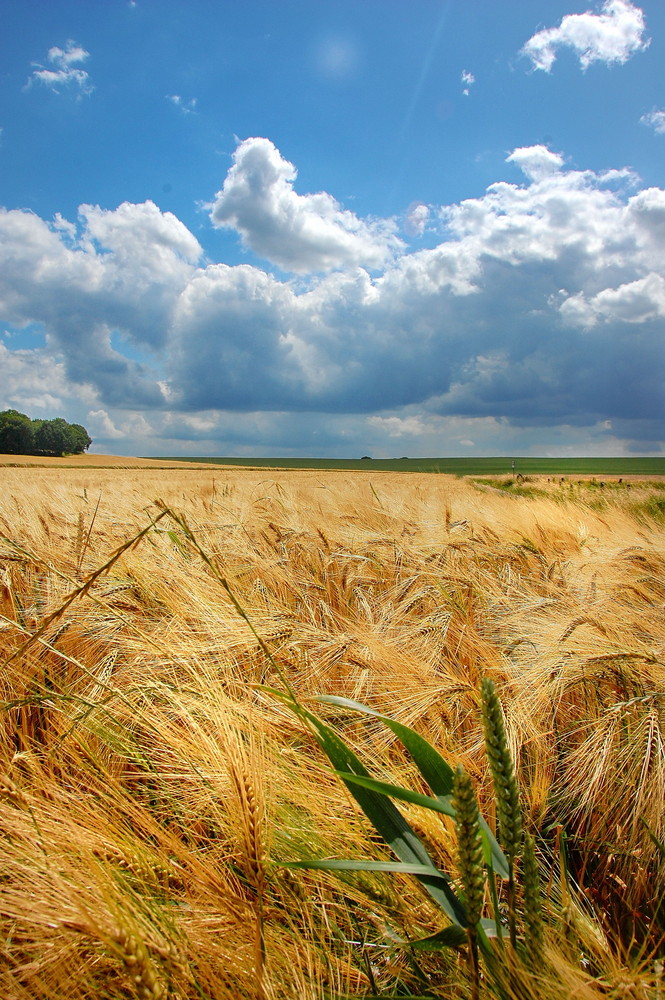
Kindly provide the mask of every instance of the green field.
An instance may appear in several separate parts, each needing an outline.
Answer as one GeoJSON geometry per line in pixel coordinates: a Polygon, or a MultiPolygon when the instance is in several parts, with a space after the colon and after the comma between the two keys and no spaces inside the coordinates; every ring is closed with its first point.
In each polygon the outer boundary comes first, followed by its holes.
{"type": "Polygon", "coordinates": [[[665,457],[581,458],[514,458],[509,457],[451,458],[347,459],[289,458],[172,457],[159,456],[162,461],[190,462],[258,468],[368,471],[397,471],[427,473],[441,473],[459,476],[506,475],[511,473],[513,461],[516,474],[574,476],[584,475],[601,476],[654,476],[665,475],[665,457]]]}

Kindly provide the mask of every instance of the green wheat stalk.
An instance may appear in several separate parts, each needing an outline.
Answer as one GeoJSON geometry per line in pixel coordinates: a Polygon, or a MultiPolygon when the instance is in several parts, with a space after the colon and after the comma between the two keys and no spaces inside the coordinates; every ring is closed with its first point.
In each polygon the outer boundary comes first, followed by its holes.
{"type": "Polygon", "coordinates": [[[504,849],[508,863],[509,874],[508,885],[508,916],[511,945],[515,948],[517,939],[516,901],[514,863],[521,852],[522,840],[522,814],[513,760],[508,746],[502,708],[492,680],[484,677],[481,687],[481,706],[486,752],[493,781],[497,810],[498,838],[504,849]]]}
{"type": "Polygon", "coordinates": [[[484,899],[485,881],[483,862],[483,850],[480,829],[480,820],[477,801],[471,780],[460,764],[455,773],[452,799],[456,812],[455,822],[458,844],[458,861],[462,887],[462,892],[468,923],[466,929],[469,951],[469,967],[472,981],[471,992],[471,1000],[478,1000],[480,977],[478,942],[478,925],[481,918],[484,899]]]}
{"type": "Polygon", "coordinates": [[[525,935],[526,954],[530,964],[533,969],[541,968],[544,961],[544,930],[542,910],[542,900],[540,880],[535,850],[535,840],[529,833],[525,833],[524,838],[521,869],[523,898],[523,912],[525,935]]]}

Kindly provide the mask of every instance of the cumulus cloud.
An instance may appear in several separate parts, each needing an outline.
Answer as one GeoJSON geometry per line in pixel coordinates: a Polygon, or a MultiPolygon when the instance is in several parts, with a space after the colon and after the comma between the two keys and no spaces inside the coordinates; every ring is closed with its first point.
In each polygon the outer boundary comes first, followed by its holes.
{"type": "Polygon", "coordinates": [[[396,226],[392,220],[364,221],[344,208],[328,193],[298,195],[293,188],[298,173],[293,164],[284,159],[272,142],[264,138],[249,138],[240,144],[234,154],[234,162],[210,209],[213,226],[237,229],[246,246],[284,270],[302,274],[361,265],[374,269],[384,267],[404,246],[395,234],[396,226]]]}
{"type": "Polygon", "coordinates": [[[143,405],[160,405],[164,400],[162,390],[144,362],[126,356],[111,346],[112,331],[119,331],[138,347],[153,351],[163,348],[173,307],[181,289],[195,269],[202,250],[194,237],[172,213],[162,213],[151,201],[141,205],[123,204],[113,212],[87,205],[81,206],[77,227],[59,217],[52,226],[28,211],[0,210],[0,318],[18,327],[33,323],[43,324],[53,344],[62,351],[68,375],[73,381],[93,384],[114,403],[140,400],[143,405]]]}
{"type": "Polygon", "coordinates": [[[160,428],[165,422],[165,418],[158,416],[156,420],[148,420],[142,412],[116,412],[113,417],[105,409],[101,408],[96,410],[89,410],[87,416],[86,427],[93,438],[106,442],[114,442],[128,438],[137,441],[150,442],[153,437],[159,434],[160,428]]]}
{"type": "Polygon", "coordinates": [[[29,79],[29,84],[38,83],[56,92],[60,92],[63,88],[76,93],[80,96],[90,94],[93,90],[88,73],[77,65],[86,62],[90,54],[73,40],[68,40],[64,49],[57,46],[51,47],[47,55],[48,68],[38,64],[29,79]]]}
{"type": "Polygon", "coordinates": [[[75,398],[88,404],[95,399],[94,391],[84,385],[73,385],[67,377],[65,365],[62,359],[47,349],[10,349],[0,341],[0,369],[3,373],[3,388],[0,394],[0,409],[13,408],[33,414],[48,416],[60,410],[75,398]]]}
{"type": "Polygon", "coordinates": [[[643,11],[628,0],[606,0],[598,13],[588,12],[564,16],[559,26],[539,31],[526,42],[521,52],[529,58],[534,68],[550,73],[560,48],[571,48],[578,57],[583,71],[594,62],[615,63],[623,64],[636,53],[645,49],[650,41],[645,35],[646,26],[643,11]]]}
{"type": "Polygon", "coordinates": [[[420,236],[424,233],[430,214],[430,210],[428,206],[421,202],[414,202],[409,207],[406,214],[404,228],[405,232],[412,236],[420,236]]]}
{"type": "Polygon", "coordinates": [[[622,439],[662,440],[665,405],[665,191],[654,187],[638,190],[630,172],[571,170],[562,155],[543,146],[521,147],[508,154],[507,165],[522,170],[521,182],[496,181],[479,197],[413,214],[417,223],[445,226],[438,246],[387,255],[379,273],[358,250],[377,238],[373,225],[355,217],[351,228],[331,195],[298,196],[284,176],[296,174],[267,140],[243,142],[219,198],[255,239],[291,238],[291,256],[318,255],[319,271],[296,282],[247,263],[237,266],[204,261],[198,241],[176,217],[152,204],[123,204],[113,211],[84,205],[75,224],[59,217],[51,225],[28,211],[0,212],[0,319],[17,327],[39,323],[68,383],[86,387],[97,401],[89,406],[111,443],[130,426],[128,413],[145,411],[148,426],[165,442],[183,436],[215,451],[214,440],[242,448],[284,452],[296,438],[314,453],[360,441],[361,453],[378,453],[378,442],[399,439],[400,449],[411,453],[417,440],[436,443],[436,432],[460,422],[454,439],[489,448],[490,439],[520,442],[535,425],[555,448],[563,445],[554,428],[578,428],[577,442],[608,434],[607,420],[622,439]],[[252,190],[268,204],[249,217],[252,190]],[[257,155],[259,177],[245,160],[247,152],[257,155]],[[337,263],[322,275],[321,260],[337,263]],[[316,213],[325,224],[308,229],[316,213]]]}
{"type": "Polygon", "coordinates": [[[572,324],[589,327],[604,319],[619,320],[626,323],[639,324],[652,320],[665,318],[665,278],[659,274],[651,273],[643,278],[622,284],[615,288],[607,288],[593,296],[587,297],[582,293],[565,299],[560,306],[561,314],[572,324]]]}
{"type": "Polygon", "coordinates": [[[79,210],[79,217],[85,223],[80,245],[89,252],[95,252],[95,246],[112,252],[114,261],[122,268],[131,262],[140,285],[142,277],[149,281],[156,274],[165,279],[170,271],[173,278],[183,268],[187,273],[190,266],[196,264],[202,255],[201,246],[185,225],[170,212],[163,213],[152,201],[140,204],[123,203],[115,210],[102,210],[98,206],[82,205],[79,210]]]}
{"type": "Polygon", "coordinates": [[[106,440],[116,440],[125,438],[126,431],[117,427],[106,410],[100,408],[97,410],[89,410],[88,415],[87,429],[93,437],[100,437],[106,440]]]}
{"type": "Polygon", "coordinates": [[[652,128],[657,134],[665,134],[665,110],[654,110],[640,117],[640,122],[652,128]]]}
{"type": "Polygon", "coordinates": [[[562,168],[564,161],[561,155],[553,152],[543,145],[516,148],[507,158],[505,162],[515,163],[525,174],[531,180],[538,181],[557,173],[562,168]]]}

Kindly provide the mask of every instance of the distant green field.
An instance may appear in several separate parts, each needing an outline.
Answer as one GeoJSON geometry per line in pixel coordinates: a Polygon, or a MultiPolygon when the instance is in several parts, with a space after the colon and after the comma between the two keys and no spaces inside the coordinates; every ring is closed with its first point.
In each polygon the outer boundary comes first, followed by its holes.
{"type": "Polygon", "coordinates": [[[449,474],[459,476],[511,475],[513,461],[516,474],[574,476],[581,475],[604,476],[618,476],[637,475],[646,477],[665,475],[665,457],[593,458],[514,458],[506,457],[483,458],[317,459],[290,458],[160,457],[162,461],[190,462],[256,468],[367,471],[394,471],[449,474]]]}

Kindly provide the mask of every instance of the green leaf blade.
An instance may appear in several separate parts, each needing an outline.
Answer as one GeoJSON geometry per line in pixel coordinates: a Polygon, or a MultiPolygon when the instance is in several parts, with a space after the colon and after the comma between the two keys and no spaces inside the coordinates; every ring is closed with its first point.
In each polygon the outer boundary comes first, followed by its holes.
{"type": "Polygon", "coordinates": [[[318,702],[334,705],[378,718],[397,736],[411,755],[422,776],[436,796],[448,797],[452,792],[454,777],[454,770],[430,743],[411,728],[377,711],[350,699],[332,695],[322,695],[317,698],[318,702]]]}
{"type": "Polygon", "coordinates": [[[429,809],[454,818],[456,814],[454,808],[449,800],[430,797],[401,786],[368,777],[364,777],[346,772],[335,771],[339,778],[346,783],[350,782],[356,785],[370,789],[385,795],[429,809]]]}
{"type": "MultiPolygon", "coordinates": [[[[411,755],[420,773],[437,799],[449,801],[454,777],[454,771],[437,750],[426,740],[412,729],[369,707],[348,698],[332,695],[318,696],[317,701],[371,716],[380,720],[393,731],[411,755]]],[[[504,880],[509,878],[508,862],[502,849],[484,818],[480,816],[480,822],[485,864],[504,880]]],[[[429,808],[437,808],[422,801],[418,803],[429,808]]],[[[441,809],[445,814],[455,816],[454,810],[448,813],[446,809],[441,809]]]]}
{"type": "Polygon", "coordinates": [[[377,861],[369,859],[309,859],[305,860],[282,862],[278,863],[279,867],[298,869],[332,871],[359,871],[394,872],[404,874],[425,875],[433,879],[446,880],[446,876],[432,865],[427,865],[394,861],[377,861]]]}
{"type": "MultiPolygon", "coordinates": [[[[438,872],[436,876],[421,874],[416,877],[452,922],[466,926],[466,916],[464,907],[444,873],[438,871],[431,858],[414,831],[387,795],[343,779],[344,783],[380,836],[403,863],[423,865],[438,872]]],[[[314,731],[317,741],[336,771],[364,778],[371,777],[362,763],[352,750],[323,722],[301,706],[300,713],[308,719],[314,731]]]]}

